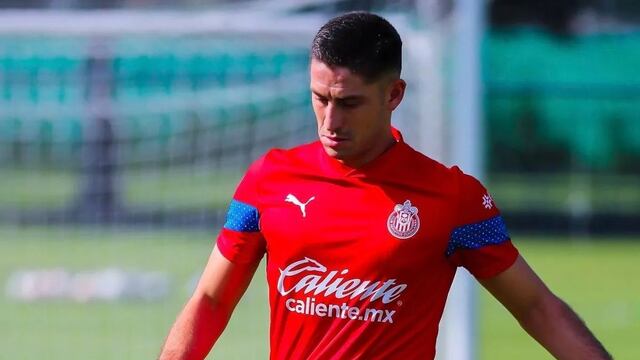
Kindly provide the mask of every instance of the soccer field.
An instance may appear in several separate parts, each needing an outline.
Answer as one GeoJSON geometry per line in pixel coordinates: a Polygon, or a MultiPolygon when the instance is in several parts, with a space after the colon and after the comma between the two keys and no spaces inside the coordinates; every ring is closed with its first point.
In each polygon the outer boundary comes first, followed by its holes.
{"type": "MultiPolygon", "coordinates": [[[[0,277],[4,286],[11,271],[33,268],[65,268],[69,270],[93,270],[116,266],[127,270],[166,271],[170,277],[172,286],[169,296],[164,300],[150,303],[128,302],[109,303],[103,302],[79,304],[60,301],[48,302],[20,303],[3,296],[0,300],[0,348],[7,359],[150,359],[156,356],[170,326],[189,294],[189,283],[206,262],[215,234],[172,231],[99,233],[91,229],[79,230],[33,229],[23,230],[0,228],[0,277]]],[[[564,239],[548,239],[538,241],[516,238],[516,243],[529,261],[554,290],[578,311],[617,359],[640,359],[640,350],[635,343],[640,336],[640,286],[632,277],[636,275],[640,256],[640,242],[610,239],[594,242],[570,242],[564,239]]],[[[218,359],[267,359],[267,296],[264,271],[261,267],[213,354],[218,359]]],[[[521,330],[517,324],[498,303],[481,290],[479,342],[480,359],[544,359],[550,357],[521,330]]]]}

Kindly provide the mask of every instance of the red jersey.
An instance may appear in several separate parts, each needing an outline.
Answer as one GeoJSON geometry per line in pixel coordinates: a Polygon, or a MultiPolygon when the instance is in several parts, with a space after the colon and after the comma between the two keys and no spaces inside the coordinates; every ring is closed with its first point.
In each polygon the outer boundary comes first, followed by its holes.
{"type": "Polygon", "coordinates": [[[270,308],[270,359],[421,359],[434,358],[436,337],[446,298],[457,267],[463,266],[479,279],[494,276],[511,266],[519,254],[511,242],[500,214],[489,194],[477,180],[454,167],[448,168],[416,151],[402,141],[398,133],[396,143],[378,158],[358,169],[349,168],[326,154],[321,144],[316,142],[287,150],[273,150],[252,164],[236,191],[217,243],[222,254],[231,261],[239,263],[257,261],[266,253],[270,308]]]}

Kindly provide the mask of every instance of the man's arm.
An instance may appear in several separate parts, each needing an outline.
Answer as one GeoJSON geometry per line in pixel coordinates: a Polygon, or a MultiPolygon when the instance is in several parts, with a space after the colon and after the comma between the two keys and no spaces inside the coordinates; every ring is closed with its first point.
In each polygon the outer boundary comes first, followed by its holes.
{"type": "Polygon", "coordinates": [[[552,293],[528,265],[522,257],[518,257],[515,263],[507,270],[492,278],[480,280],[481,284],[508,309],[526,331],[555,357],[562,360],[607,359],[613,359],[589,330],[584,323],[570,307],[552,293]]]}
{"type": "Polygon", "coordinates": [[[259,261],[249,264],[235,264],[226,259],[220,252],[216,246],[212,252],[204,271],[193,295],[187,303],[172,327],[166,340],[160,355],[159,360],[181,360],[204,359],[224,329],[235,307],[247,288],[258,265],[259,261]]]}

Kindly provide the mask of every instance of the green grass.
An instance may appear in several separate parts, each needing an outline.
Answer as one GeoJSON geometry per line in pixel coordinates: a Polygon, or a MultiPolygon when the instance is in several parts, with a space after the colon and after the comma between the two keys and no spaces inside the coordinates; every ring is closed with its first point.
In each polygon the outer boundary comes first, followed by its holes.
{"type": "MultiPolygon", "coordinates": [[[[9,272],[21,269],[62,267],[78,270],[88,270],[114,266],[134,270],[165,271],[169,273],[173,284],[170,296],[163,301],[152,303],[97,303],[75,304],[65,302],[19,303],[0,296],[0,348],[8,359],[151,359],[156,356],[169,328],[188,296],[187,283],[205,264],[216,234],[178,231],[150,232],[100,232],[91,229],[57,230],[53,228],[29,229],[0,228],[0,281],[4,286],[9,272]]],[[[640,241],[569,242],[561,239],[539,242],[528,239],[516,242],[524,256],[555,291],[575,308],[618,359],[640,359],[640,350],[635,343],[640,336],[640,287],[635,279],[640,257],[640,241]]],[[[264,282],[264,268],[260,268],[213,353],[213,357],[225,359],[265,359],[267,355],[267,294],[264,282]]],[[[480,359],[544,359],[550,357],[518,327],[516,323],[498,303],[482,290],[480,298],[480,359]]]]}
{"type": "MultiPolygon", "coordinates": [[[[19,303],[0,296],[0,348],[8,359],[151,359],[157,355],[169,328],[188,296],[187,284],[204,266],[215,239],[215,234],[172,232],[124,233],[99,233],[91,230],[59,231],[48,229],[23,231],[0,229],[0,282],[4,288],[9,272],[21,269],[64,267],[68,269],[87,270],[116,266],[126,269],[150,271],[165,271],[170,273],[173,291],[166,300],[153,303],[97,303],[75,304],[65,302],[19,303]]],[[[213,353],[223,358],[262,359],[267,352],[267,289],[257,280],[256,285],[246,294],[231,322],[226,333],[213,353]]],[[[257,273],[256,279],[265,278],[257,273]]]]}
{"type": "Polygon", "coordinates": [[[72,173],[60,171],[11,169],[0,169],[0,207],[27,208],[54,208],[62,206],[71,200],[76,190],[75,178],[72,173]]]}
{"type": "Polygon", "coordinates": [[[125,186],[125,200],[131,204],[143,204],[147,205],[160,204],[173,208],[190,207],[226,208],[234,191],[242,176],[241,172],[224,172],[218,173],[210,172],[195,172],[159,171],[154,174],[144,173],[139,174],[129,173],[122,179],[125,186]]]}
{"type": "MultiPolygon", "coordinates": [[[[164,206],[172,208],[226,208],[242,175],[241,171],[182,171],[178,168],[169,170],[160,170],[141,172],[127,171],[118,181],[122,189],[123,201],[127,204],[142,206],[164,206]]],[[[78,175],[70,171],[26,169],[0,169],[0,207],[29,209],[58,208],[70,204],[83,186],[78,175]]]]}

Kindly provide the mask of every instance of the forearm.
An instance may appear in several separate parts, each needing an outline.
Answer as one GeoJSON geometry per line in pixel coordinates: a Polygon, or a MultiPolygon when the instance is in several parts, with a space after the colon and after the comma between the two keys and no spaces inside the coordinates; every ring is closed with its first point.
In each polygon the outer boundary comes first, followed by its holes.
{"type": "Polygon", "coordinates": [[[562,360],[607,359],[613,359],[603,346],[590,331],[585,324],[569,306],[556,296],[551,295],[532,308],[527,313],[517,317],[523,328],[555,357],[562,360]]]}
{"type": "Polygon", "coordinates": [[[158,360],[199,360],[205,358],[224,329],[229,319],[231,311],[220,304],[212,304],[210,300],[205,296],[194,296],[189,301],[181,313],[172,327],[166,340],[158,360]]]}

